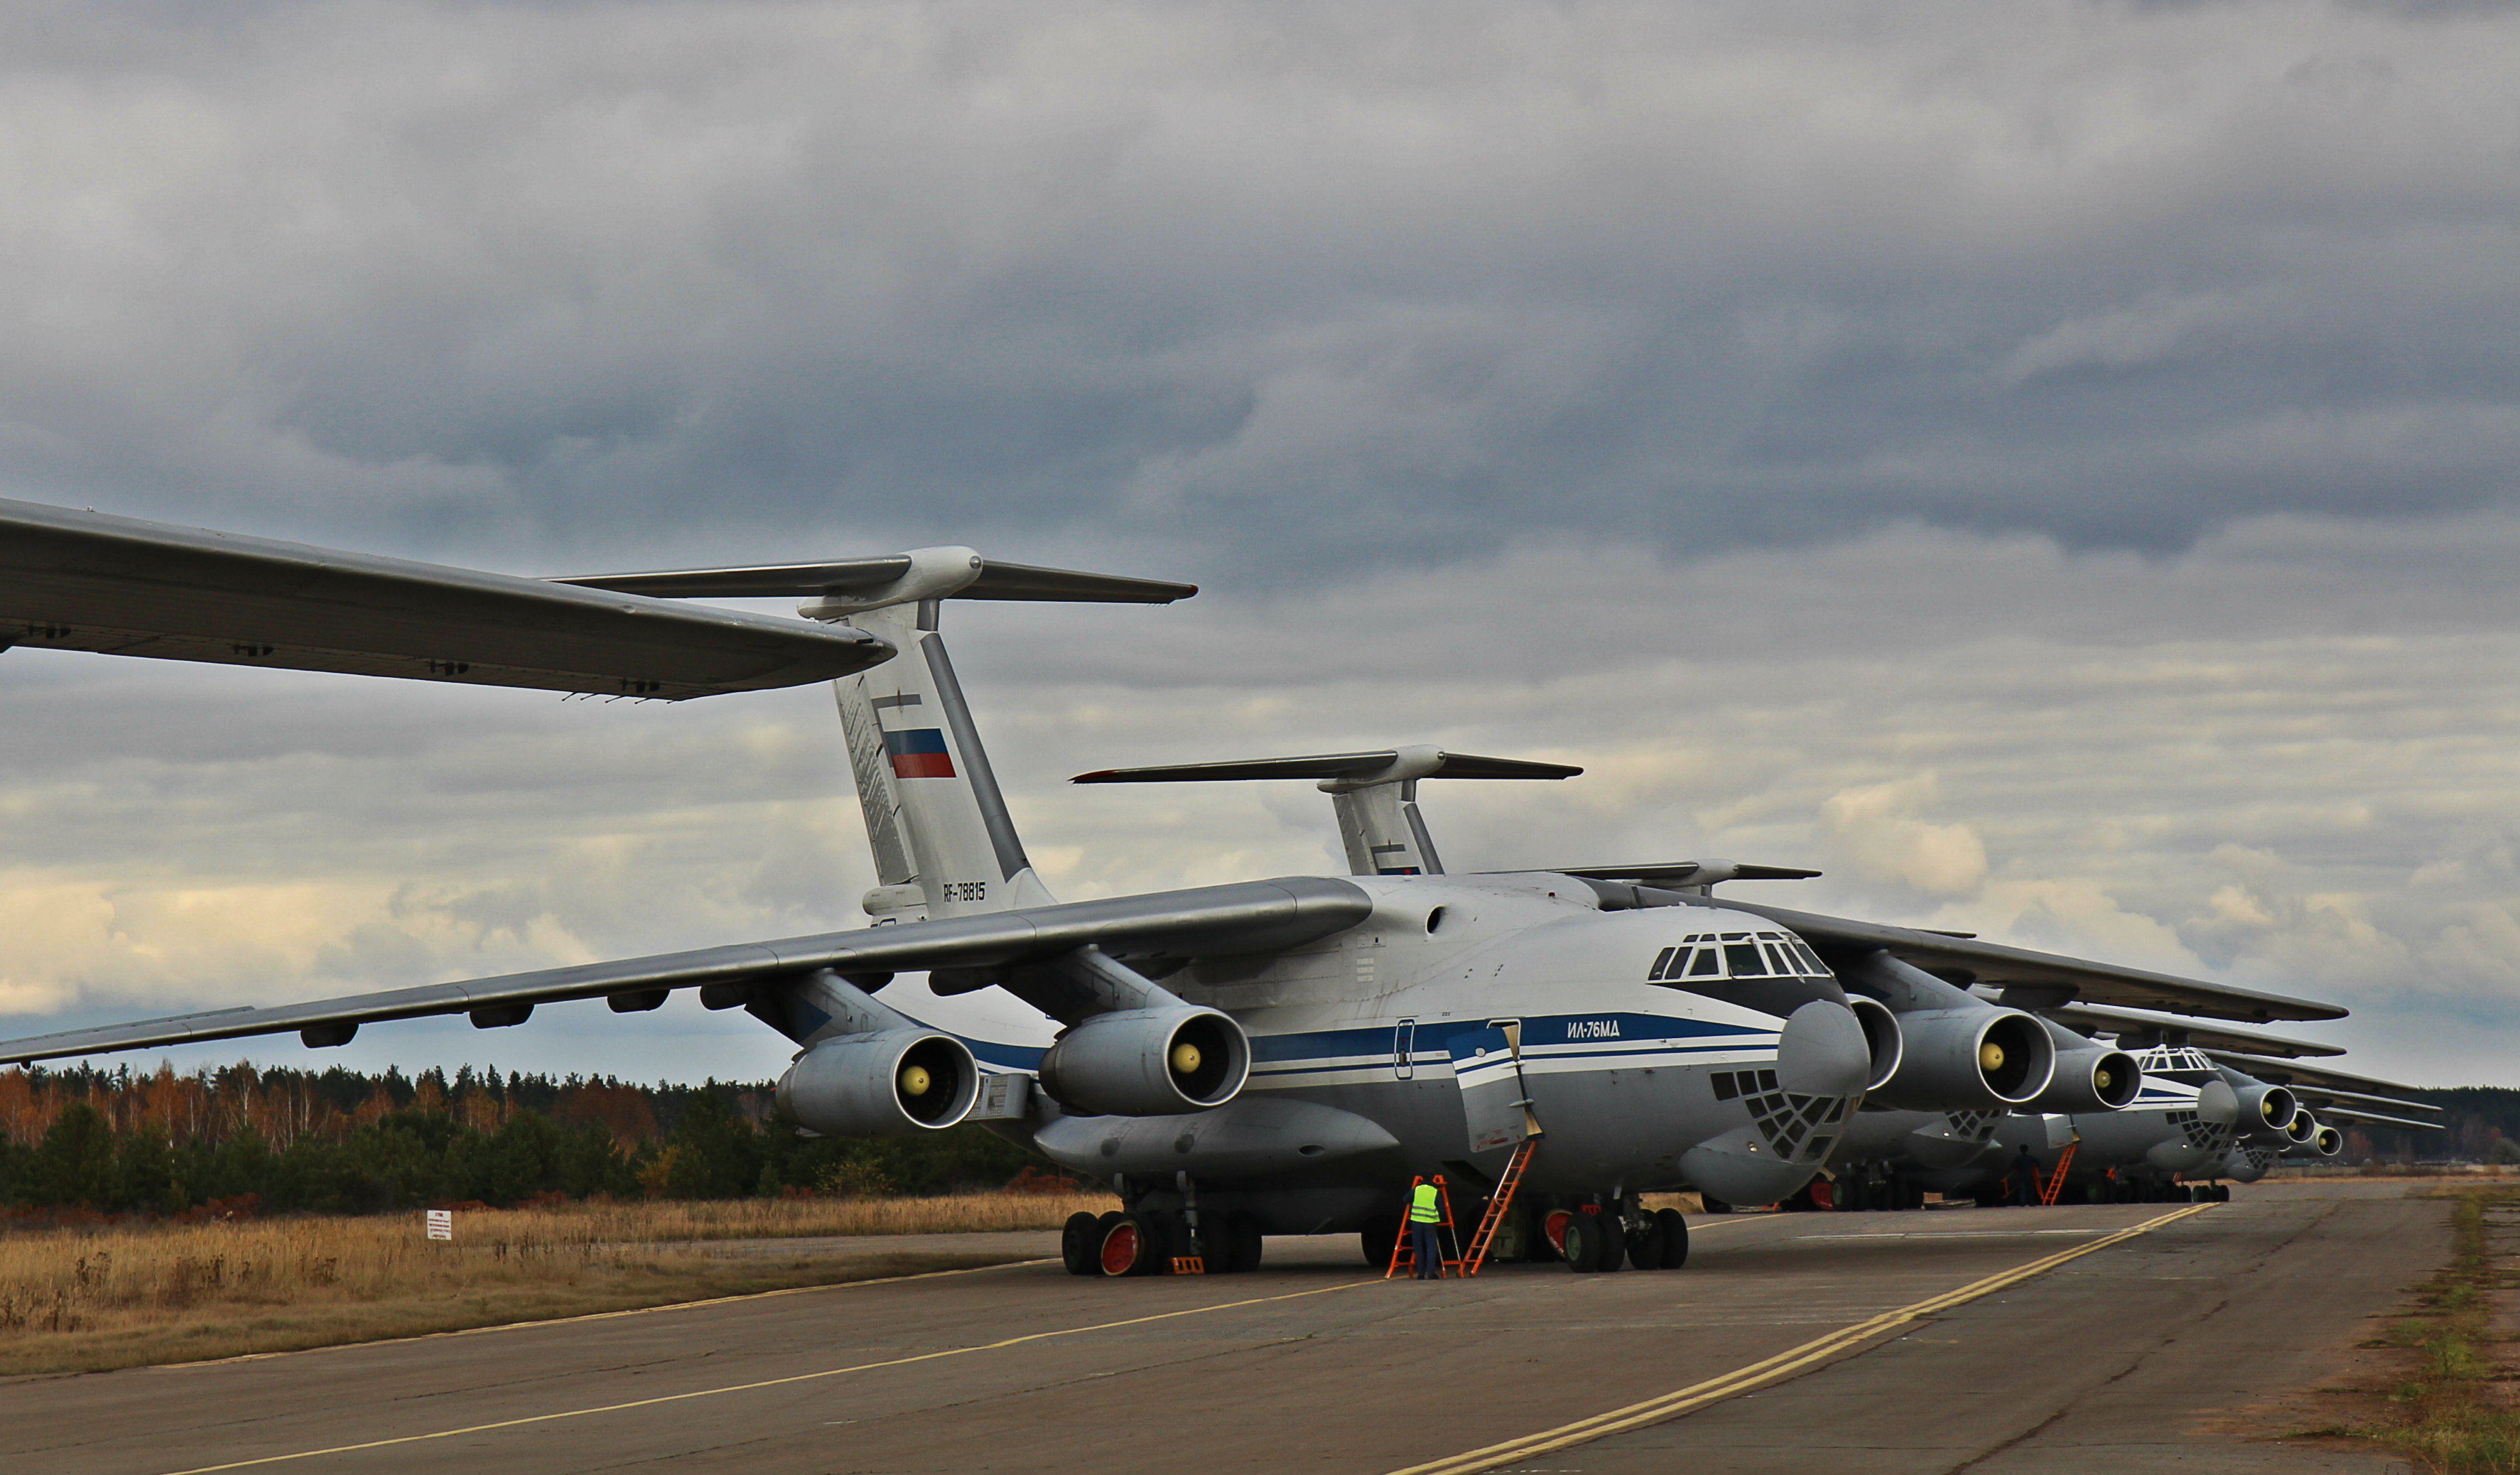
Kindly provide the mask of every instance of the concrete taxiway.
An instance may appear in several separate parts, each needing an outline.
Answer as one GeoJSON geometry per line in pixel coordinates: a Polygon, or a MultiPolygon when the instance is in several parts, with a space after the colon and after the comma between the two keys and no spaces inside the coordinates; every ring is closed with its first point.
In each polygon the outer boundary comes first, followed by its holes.
{"type": "Polygon", "coordinates": [[[2264,1441],[2283,1428],[2248,1420],[2251,1408],[2313,1383],[2448,1252],[2447,1209],[2390,1186],[2344,1183],[2244,1186],[2233,1202],[2169,1221],[2162,1205],[1699,1219],[1688,1271],[1575,1276],[1558,1268],[1501,1267],[1471,1282],[1387,1283],[1364,1272],[1352,1240],[1271,1240],[1269,1269],[1248,1276],[1082,1280],[1042,1263],[821,1289],[694,1307],[182,1367],[0,1382],[0,1467],[61,1475],[159,1475],[203,1470],[573,1472],[658,1465],[689,1472],[1132,1471],[1655,1470],[1939,1472],[2382,1471],[2406,1468],[2385,1455],[2264,1441]],[[1796,1374],[1741,1392],[1731,1378],[1766,1360],[1796,1374]]]}

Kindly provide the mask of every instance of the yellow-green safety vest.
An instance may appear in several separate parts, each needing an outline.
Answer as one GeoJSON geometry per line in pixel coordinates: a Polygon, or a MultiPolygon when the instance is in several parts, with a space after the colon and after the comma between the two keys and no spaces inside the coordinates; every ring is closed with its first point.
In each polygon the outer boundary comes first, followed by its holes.
{"type": "Polygon", "coordinates": [[[1438,1223],[1441,1219],[1438,1190],[1432,1184],[1421,1184],[1415,1186],[1410,1213],[1411,1221],[1417,1223],[1438,1223]]]}

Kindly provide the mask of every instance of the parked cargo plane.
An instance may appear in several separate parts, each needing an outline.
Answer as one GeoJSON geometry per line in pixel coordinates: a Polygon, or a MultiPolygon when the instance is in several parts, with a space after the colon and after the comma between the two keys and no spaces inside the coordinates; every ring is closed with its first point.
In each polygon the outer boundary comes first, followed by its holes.
{"type": "Polygon", "coordinates": [[[463,1012],[479,1028],[518,1026],[544,1005],[602,998],[617,1012],[652,1009],[685,987],[713,1008],[743,1007],[799,1047],[777,1091],[780,1112],[802,1129],[833,1135],[916,1135],[976,1120],[1117,1189],[1126,1212],[1069,1226],[1067,1263],[1078,1274],[1140,1274],[1194,1254],[1212,1271],[1256,1265],[1261,1234],[1365,1231],[1370,1255],[1388,1245],[1411,1176],[1443,1172],[1467,1199],[1526,1163],[1514,1225],[1533,1246],[1539,1222],[1576,1269],[1679,1266],[1688,1246],[1678,1214],[1644,1212],[1642,1193],[1687,1188],[1738,1203],[1778,1200],[1821,1171],[1863,1102],[1935,1112],[2109,1113],[2132,1102],[2138,1076],[2127,1054],[2032,1012],[2077,1004],[2253,1022],[2341,1018],[2333,1006],[1946,935],[1715,898],[1717,883],[1807,873],[1707,861],[1448,874],[1417,804],[1427,780],[1565,779],[1578,769],[1414,747],[1084,776],[1091,782],[1301,778],[1329,792],[1352,871],[1059,904],[1026,858],[938,630],[947,601],[997,598],[1171,603],[1192,586],[998,564],[959,547],[839,561],[522,581],[10,504],[0,507],[0,630],[55,647],[675,697],[831,677],[878,873],[863,928],[271,1007],[239,1007],[0,1043],[0,1061],[26,1061],[295,1031],[309,1047],[339,1046],[370,1022],[463,1012]],[[809,624],[678,608],[672,599],[800,596],[809,624]]]}

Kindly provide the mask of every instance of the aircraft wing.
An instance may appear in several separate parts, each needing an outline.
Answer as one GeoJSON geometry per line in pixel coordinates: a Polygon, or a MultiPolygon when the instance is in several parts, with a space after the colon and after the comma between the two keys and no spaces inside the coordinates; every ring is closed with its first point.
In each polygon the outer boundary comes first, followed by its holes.
{"type": "Polygon", "coordinates": [[[2311,1067],[2292,1060],[2271,1059],[2200,1046],[2217,1059],[2259,1080],[2300,1092],[2307,1089],[2364,1094],[2369,1096],[2396,1098],[2403,1104],[2425,1110],[2437,1110],[2407,1099],[2418,1095],[2423,1089],[2340,1071],[2323,1065],[2311,1067]]]}
{"type": "Polygon", "coordinates": [[[2314,1113],[2322,1121],[2340,1121],[2405,1131],[2436,1131],[2447,1130],[2445,1124],[2440,1122],[2408,1120],[2358,1109],[2338,1107],[2321,1107],[2314,1113]]]}
{"type": "Polygon", "coordinates": [[[2342,1048],[2294,1040],[2249,1031],[2197,1024],[2187,1019],[2172,1019],[2076,1004],[2039,1010],[2058,1023],[2086,1034],[2138,1035],[2167,1030],[2184,1034],[2189,1044],[2200,1050],[2237,1051],[2285,1056],[2339,1056],[2348,1052],[2342,1048]]]}
{"type": "Polygon", "coordinates": [[[1682,893],[1656,892],[1650,904],[1700,906],[1763,916],[1794,930],[1832,963],[1880,951],[1959,985],[1984,984],[2003,989],[2005,1004],[2040,1010],[2074,1002],[2249,1022],[2336,1019],[2349,1013],[2342,1007],[2295,998],[2054,955],[1914,928],[1831,917],[1727,898],[1718,900],[1682,893]]]}
{"type": "Polygon", "coordinates": [[[312,1044],[341,1044],[364,1022],[470,1012],[483,1027],[519,1023],[537,1004],[610,996],[625,1009],[652,1008],[670,989],[720,989],[729,1006],[743,1002],[751,986],[827,967],[854,977],[944,968],[988,968],[1054,957],[1091,944],[1124,957],[1200,957],[1284,950],[1354,926],[1372,910],[1362,889],[1336,878],[1295,877],[914,922],[330,999],[274,1007],[240,1006],[0,1042],[0,1063],[17,1063],[296,1031],[312,1044]]]}
{"type": "MultiPolygon", "coordinates": [[[[912,572],[913,559],[904,554],[878,557],[768,565],[747,565],[565,576],[550,582],[669,598],[811,597],[880,588],[912,572]]],[[[1197,594],[1197,586],[1179,582],[1091,573],[977,559],[977,576],[957,588],[950,598],[1001,601],[1168,603],[1197,594]]]]}
{"type": "Polygon", "coordinates": [[[15,645],[237,665],[279,667],[670,700],[806,684],[860,672],[890,657],[890,646],[857,629],[674,603],[670,601],[13,501],[0,501],[0,647],[15,645]]]}

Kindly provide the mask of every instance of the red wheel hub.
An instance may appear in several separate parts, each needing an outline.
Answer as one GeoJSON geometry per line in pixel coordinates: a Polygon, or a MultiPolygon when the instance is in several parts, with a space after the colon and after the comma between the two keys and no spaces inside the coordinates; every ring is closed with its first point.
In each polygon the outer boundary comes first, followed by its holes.
{"type": "Polygon", "coordinates": [[[1108,1276],[1126,1276],[1136,1266],[1144,1249],[1141,1234],[1137,1224],[1125,1221],[1112,1229],[1103,1241],[1100,1256],[1102,1273],[1108,1276]]]}

